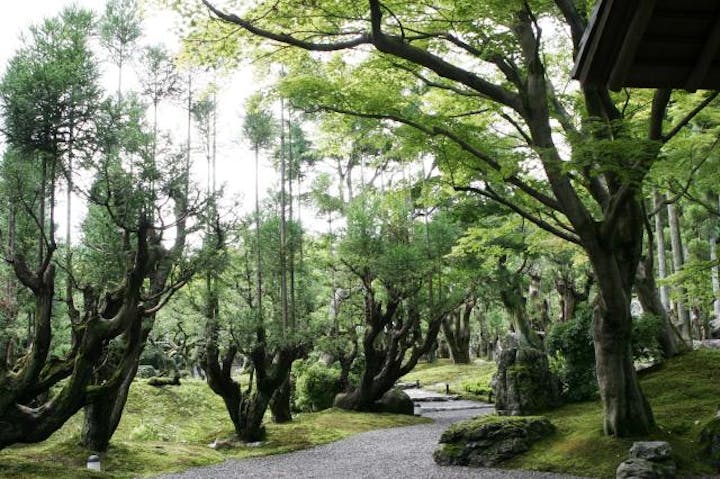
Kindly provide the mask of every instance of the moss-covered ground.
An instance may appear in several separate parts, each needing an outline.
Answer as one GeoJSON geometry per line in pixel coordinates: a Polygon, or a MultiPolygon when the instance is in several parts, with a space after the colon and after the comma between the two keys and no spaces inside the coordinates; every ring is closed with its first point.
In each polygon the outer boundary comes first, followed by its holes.
{"type": "Polygon", "coordinates": [[[657,426],[649,437],[616,439],[605,436],[602,430],[602,408],[600,402],[589,402],[566,405],[556,410],[544,413],[558,429],[555,435],[534,445],[528,453],[505,463],[505,467],[568,473],[591,477],[612,478],[619,463],[627,458],[628,451],[634,441],[647,439],[668,441],[672,445],[674,457],[678,465],[678,477],[688,477],[702,475],[716,478],[718,473],[701,460],[698,438],[703,425],[713,417],[720,406],[720,351],[698,350],[667,361],[660,369],[641,376],[641,385],[653,408],[657,426]]]}
{"type": "Polygon", "coordinates": [[[82,413],[76,415],[59,431],[45,442],[33,445],[19,445],[0,451],[0,477],[7,479],[51,478],[56,479],[97,478],[126,478],[147,476],[221,462],[228,458],[238,458],[287,452],[333,441],[367,430],[421,423],[426,419],[406,416],[354,413],[332,409],[317,413],[299,414],[292,423],[279,425],[267,421],[267,441],[258,447],[240,447],[217,451],[207,446],[217,439],[226,439],[232,435],[232,426],[220,398],[212,393],[203,381],[184,380],[182,386],[158,388],[148,386],[143,380],[133,383],[125,413],[109,450],[102,458],[105,473],[91,473],[83,469],[89,452],[78,446],[78,439],[82,423],[82,413]]]}
{"type": "Polygon", "coordinates": [[[445,393],[447,383],[451,394],[458,395],[465,399],[474,399],[488,402],[488,396],[491,390],[490,382],[496,370],[496,363],[489,361],[477,360],[471,364],[453,364],[450,360],[440,359],[432,363],[419,363],[413,371],[402,378],[402,381],[412,382],[419,381],[422,388],[439,392],[445,393]]]}

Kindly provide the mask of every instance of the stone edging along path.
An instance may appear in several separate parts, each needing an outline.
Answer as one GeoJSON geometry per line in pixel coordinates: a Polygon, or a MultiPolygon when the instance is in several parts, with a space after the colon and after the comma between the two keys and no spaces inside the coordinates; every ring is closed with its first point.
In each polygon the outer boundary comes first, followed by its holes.
{"type": "Polygon", "coordinates": [[[420,390],[405,390],[412,397],[417,398],[416,412],[433,419],[434,423],[372,431],[355,435],[339,441],[309,449],[278,455],[239,460],[229,460],[220,464],[188,470],[182,473],[158,476],[163,479],[297,478],[386,479],[408,478],[415,479],[452,479],[473,478],[496,479],[538,479],[561,478],[570,479],[574,476],[527,471],[437,466],[433,461],[432,454],[437,447],[440,435],[452,423],[494,411],[491,405],[472,401],[454,401],[435,394],[420,390]]]}

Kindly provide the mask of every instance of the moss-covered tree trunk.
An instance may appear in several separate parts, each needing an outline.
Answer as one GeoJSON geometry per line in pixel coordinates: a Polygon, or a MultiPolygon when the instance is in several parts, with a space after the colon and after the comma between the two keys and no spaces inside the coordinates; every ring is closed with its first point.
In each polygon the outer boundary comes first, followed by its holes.
{"type": "Polygon", "coordinates": [[[468,364],[471,362],[470,355],[470,345],[471,331],[470,322],[475,304],[475,300],[470,299],[457,309],[446,316],[442,323],[442,331],[450,350],[450,354],[452,361],[456,364],[468,364]]]}
{"type": "Polygon", "coordinates": [[[590,260],[598,283],[600,293],[594,308],[594,339],[596,363],[596,373],[604,410],[604,430],[606,434],[623,437],[647,433],[654,425],[654,418],[648,402],[641,390],[635,370],[631,348],[632,318],[630,310],[631,293],[642,249],[642,231],[643,219],[639,204],[634,200],[629,200],[623,212],[618,212],[619,229],[622,234],[617,236],[614,241],[601,241],[588,247],[590,260]]]}
{"type": "Polygon", "coordinates": [[[291,401],[292,395],[291,372],[289,368],[282,383],[273,394],[269,405],[271,410],[273,422],[281,424],[292,421],[291,401]]]}
{"type": "Polygon", "coordinates": [[[684,342],[677,329],[673,324],[662,302],[661,296],[655,280],[653,254],[652,249],[652,236],[648,236],[648,250],[646,255],[638,268],[635,284],[635,290],[644,312],[659,317],[662,323],[657,335],[657,340],[664,357],[670,358],[687,349],[687,345],[684,342]]]}
{"type": "Polygon", "coordinates": [[[366,328],[362,344],[365,360],[365,366],[358,387],[348,393],[339,395],[336,401],[336,406],[344,409],[364,411],[376,410],[375,404],[384,394],[390,390],[398,379],[412,370],[421,356],[428,352],[436,340],[441,327],[442,320],[447,313],[443,312],[430,319],[427,329],[423,336],[420,330],[420,314],[412,308],[401,310],[402,301],[399,297],[390,298],[385,307],[376,299],[373,289],[369,287],[370,281],[366,278],[365,298],[366,328]],[[401,319],[395,316],[403,315],[401,319]]]}

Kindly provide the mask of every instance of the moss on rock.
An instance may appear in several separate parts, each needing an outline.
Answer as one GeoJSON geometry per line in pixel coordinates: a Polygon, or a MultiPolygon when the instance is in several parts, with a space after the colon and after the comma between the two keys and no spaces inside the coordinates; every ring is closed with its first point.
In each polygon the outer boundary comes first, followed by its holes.
{"type": "Polygon", "coordinates": [[[483,416],[455,424],[443,433],[440,440],[442,447],[434,453],[435,462],[441,465],[456,465],[480,467],[492,466],[529,450],[533,443],[544,437],[551,435],[555,429],[548,419],[540,416],[522,417],[498,416],[483,416]]]}
{"type": "Polygon", "coordinates": [[[704,426],[700,436],[700,440],[701,444],[704,448],[704,452],[712,465],[720,472],[720,411],[718,411],[717,415],[704,426]]]}

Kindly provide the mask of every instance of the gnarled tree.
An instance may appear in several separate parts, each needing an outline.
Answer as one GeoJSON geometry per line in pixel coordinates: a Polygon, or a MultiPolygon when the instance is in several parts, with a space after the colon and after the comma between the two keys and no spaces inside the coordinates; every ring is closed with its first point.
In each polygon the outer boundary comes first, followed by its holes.
{"type": "Polygon", "coordinates": [[[339,112],[407,125],[424,134],[439,155],[450,153],[444,171],[456,173],[457,165],[464,163],[466,174],[450,176],[457,186],[488,197],[563,239],[582,246],[594,270],[599,292],[594,321],[597,374],[604,410],[604,429],[607,434],[625,436],[646,433],[654,424],[653,414],[637,380],[629,345],[631,332],[630,298],[642,250],[643,214],[640,201],[643,182],[665,143],[670,142],[695,114],[714,101],[718,93],[697,95],[697,106],[668,126],[667,110],[672,98],[670,90],[656,90],[647,104],[646,122],[621,105],[627,98],[614,97],[603,87],[585,86],[575,95],[564,96],[549,79],[559,78],[558,84],[566,84],[570,56],[546,55],[549,45],[564,42],[566,52],[577,52],[587,24],[588,3],[568,0],[487,2],[446,1],[429,10],[424,3],[372,0],[350,4],[319,5],[284,1],[261,2],[243,16],[224,11],[209,0],[203,0],[216,18],[231,28],[239,27],[276,45],[289,45],[302,50],[328,52],[365,47],[356,62],[349,66],[337,60],[325,71],[319,57],[300,56],[286,79],[287,89],[303,90],[295,99],[306,108],[339,112]],[[560,34],[552,35],[542,25],[558,25],[560,34]],[[356,78],[347,83],[347,74],[356,78]]]}

